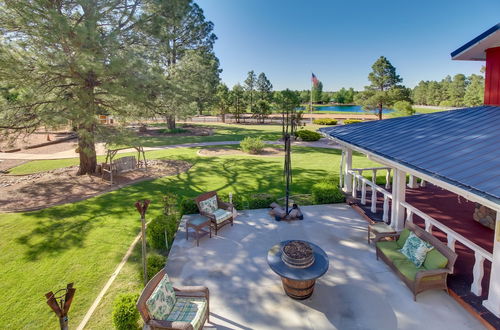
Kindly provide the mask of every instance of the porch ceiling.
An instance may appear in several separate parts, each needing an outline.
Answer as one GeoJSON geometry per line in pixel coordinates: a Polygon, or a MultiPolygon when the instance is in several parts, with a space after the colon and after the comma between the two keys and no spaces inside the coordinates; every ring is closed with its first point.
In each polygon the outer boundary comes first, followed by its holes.
{"type": "Polygon", "coordinates": [[[486,106],[475,107],[427,114],[354,124],[331,127],[321,128],[321,132],[341,143],[344,142],[381,157],[397,163],[455,186],[487,199],[500,206],[500,107],[486,106]]]}

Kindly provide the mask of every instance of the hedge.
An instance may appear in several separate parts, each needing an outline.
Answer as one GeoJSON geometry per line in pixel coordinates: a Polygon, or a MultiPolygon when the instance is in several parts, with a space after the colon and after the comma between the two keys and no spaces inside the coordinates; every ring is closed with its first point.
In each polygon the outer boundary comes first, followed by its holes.
{"type": "Polygon", "coordinates": [[[344,121],[343,119],[343,124],[350,124],[363,122],[362,120],[352,119],[345,119],[344,121]]]}
{"type": "Polygon", "coordinates": [[[321,125],[335,125],[337,124],[337,120],[329,118],[322,118],[320,119],[314,119],[313,122],[314,124],[321,125]]]}
{"type": "Polygon", "coordinates": [[[300,130],[295,134],[303,141],[308,141],[310,142],[319,140],[321,138],[321,134],[320,134],[317,132],[312,131],[308,130],[300,130]]]}
{"type": "Polygon", "coordinates": [[[115,328],[119,330],[125,330],[138,329],[139,312],[136,306],[136,303],[139,297],[139,294],[125,293],[127,294],[122,294],[117,297],[114,302],[112,317],[115,328]]]}
{"type": "Polygon", "coordinates": [[[312,188],[312,198],[314,204],[321,204],[340,203],[345,202],[345,197],[338,185],[333,182],[329,181],[324,181],[315,184],[312,188]]]}

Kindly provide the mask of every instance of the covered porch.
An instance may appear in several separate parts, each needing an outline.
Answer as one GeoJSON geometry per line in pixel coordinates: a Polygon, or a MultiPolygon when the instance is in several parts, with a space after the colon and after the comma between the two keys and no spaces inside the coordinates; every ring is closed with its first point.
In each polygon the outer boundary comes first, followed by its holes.
{"type": "Polygon", "coordinates": [[[484,107],[473,108],[353,125],[349,127],[335,127],[323,129],[324,133],[343,147],[342,175],[341,182],[344,191],[353,197],[371,219],[388,223],[397,231],[401,231],[406,221],[414,222],[443,241],[459,255],[453,275],[449,277],[449,285],[456,295],[467,301],[476,312],[494,326],[500,326],[500,227],[499,177],[500,171],[497,128],[499,107],[484,107]],[[472,219],[476,203],[497,212],[493,217],[494,229],[486,228],[472,219]],[[352,163],[352,152],[359,152],[382,165],[375,168],[356,168],[352,163]],[[464,122],[472,123],[465,130],[462,126],[464,122]]]}

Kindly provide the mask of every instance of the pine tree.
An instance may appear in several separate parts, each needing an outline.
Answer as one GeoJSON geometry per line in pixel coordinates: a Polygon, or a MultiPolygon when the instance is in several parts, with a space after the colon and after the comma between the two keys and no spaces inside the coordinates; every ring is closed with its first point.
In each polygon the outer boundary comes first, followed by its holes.
{"type": "Polygon", "coordinates": [[[464,97],[464,105],[472,107],[473,106],[478,106],[484,104],[484,78],[480,75],[472,74],[468,79],[470,82],[466,90],[464,97]]]}
{"type": "Polygon", "coordinates": [[[4,35],[0,47],[0,80],[6,85],[15,86],[21,91],[18,100],[10,106],[4,107],[0,117],[0,128],[30,132],[39,127],[70,123],[76,130],[80,155],[79,174],[94,173],[96,168],[96,157],[95,144],[96,134],[103,128],[98,125],[97,114],[111,114],[116,117],[134,116],[144,102],[143,85],[149,78],[144,61],[133,44],[137,42],[136,26],[138,19],[137,14],[140,10],[138,1],[116,0],[47,1],[36,0],[32,1],[3,1],[0,13],[0,29],[4,35]]]}
{"type": "Polygon", "coordinates": [[[252,70],[248,72],[247,77],[244,82],[244,88],[247,93],[247,100],[248,98],[250,112],[254,113],[253,112],[254,104],[254,93],[256,85],[257,79],[256,75],[253,70],[252,70]]]}
{"type": "Polygon", "coordinates": [[[143,44],[148,59],[154,66],[155,72],[159,73],[159,79],[167,80],[152,94],[156,99],[156,103],[151,105],[155,113],[166,117],[168,128],[175,128],[175,118],[186,116],[194,110],[199,109],[211,100],[210,96],[214,95],[219,79],[218,61],[213,54],[213,45],[216,39],[213,29],[213,23],[206,20],[202,9],[191,0],[150,0],[145,7],[144,14],[144,22],[141,26],[144,33],[143,44]],[[201,70],[197,75],[205,80],[201,81],[194,77],[179,72],[195,72],[193,68],[187,69],[188,66],[197,67],[201,70]],[[175,68],[187,55],[192,57],[185,59],[182,69],[175,68]],[[206,90],[197,87],[205,84],[206,90]]]}
{"type": "Polygon", "coordinates": [[[261,100],[265,100],[269,102],[273,101],[272,100],[273,92],[272,94],[273,87],[272,83],[268,80],[267,76],[263,72],[259,74],[259,75],[256,82],[256,89],[259,93],[259,96],[261,100]]]}

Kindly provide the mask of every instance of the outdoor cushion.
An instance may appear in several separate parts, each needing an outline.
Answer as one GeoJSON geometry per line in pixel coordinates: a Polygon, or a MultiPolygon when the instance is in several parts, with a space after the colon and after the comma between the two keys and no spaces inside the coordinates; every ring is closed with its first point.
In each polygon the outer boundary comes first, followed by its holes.
{"type": "Polygon", "coordinates": [[[220,209],[216,209],[214,213],[213,211],[213,215],[215,216],[216,222],[218,224],[232,217],[232,212],[226,210],[220,209]]]}
{"type": "Polygon", "coordinates": [[[199,203],[200,207],[200,211],[205,212],[211,214],[215,212],[218,207],[217,198],[216,196],[213,196],[209,198],[200,202],[199,203]]]}
{"type": "Polygon", "coordinates": [[[394,241],[380,241],[376,243],[376,245],[380,251],[391,260],[396,260],[400,259],[403,260],[407,260],[407,259],[400,251],[399,253],[399,248],[398,244],[394,241]]]}
{"type": "MultiPolygon", "coordinates": [[[[416,280],[416,275],[418,271],[427,270],[423,267],[416,267],[410,260],[406,259],[402,260],[395,260],[393,263],[394,265],[398,270],[402,274],[407,278],[412,281],[416,280]]],[[[435,276],[428,276],[423,278],[422,281],[426,281],[435,280],[440,278],[440,274],[435,276]]]]}
{"type": "Polygon", "coordinates": [[[410,233],[410,230],[406,228],[400,233],[399,239],[398,237],[397,243],[401,249],[403,247],[410,233]]]}
{"type": "Polygon", "coordinates": [[[167,274],[166,273],[149,298],[146,302],[146,305],[150,314],[153,319],[162,320],[166,319],[170,313],[176,302],[176,296],[173,288],[170,282],[167,274]]]}
{"type": "Polygon", "coordinates": [[[207,307],[207,303],[206,299],[202,297],[198,298],[178,297],[176,302],[166,320],[169,321],[177,321],[188,322],[192,325],[194,329],[201,329],[203,325],[202,323],[207,307]]]}
{"type": "Polygon", "coordinates": [[[436,249],[432,249],[432,250],[428,252],[423,265],[425,268],[429,270],[434,269],[440,269],[445,268],[448,262],[448,260],[441,252],[436,249]]]}
{"type": "Polygon", "coordinates": [[[416,267],[421,267],[425,259],[428,252],[434,247],[421,239],[412,232],[411,232],[406,241],[403,247],[400,251],[403,254],[411,261],[415,264],[416,267]]]}

